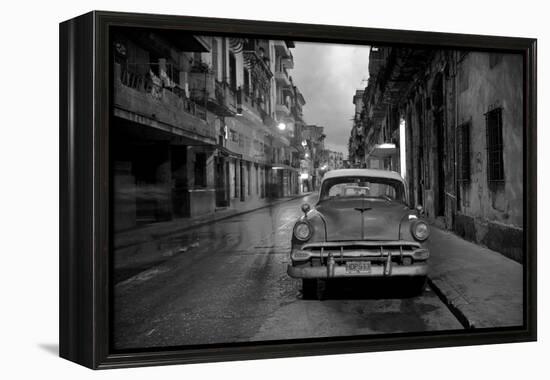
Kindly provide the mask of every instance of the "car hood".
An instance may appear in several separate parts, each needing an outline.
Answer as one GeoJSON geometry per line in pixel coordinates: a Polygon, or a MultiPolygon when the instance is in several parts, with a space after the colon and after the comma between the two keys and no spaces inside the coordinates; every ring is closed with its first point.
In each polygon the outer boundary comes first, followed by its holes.
{"type": "Polygon", "coordinates": [[[324,201],[316,206],[316,210],[318,211],[325,222],[326,228],[326,237],[328,241],[371,240],[399,240],[400,224],[404,216],[410,212],[409,208],[402,203],[384,200],[360,199],[350,199],[348,200],[330,200],[324,201]]]}

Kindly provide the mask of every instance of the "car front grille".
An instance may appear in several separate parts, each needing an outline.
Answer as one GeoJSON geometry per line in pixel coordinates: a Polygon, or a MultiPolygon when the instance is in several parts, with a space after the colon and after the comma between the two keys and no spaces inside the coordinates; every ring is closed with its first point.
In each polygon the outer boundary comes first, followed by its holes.
{"type": "Polygon", "coordinates": [[[391,254],[391,262],[402,264],[404,257],[411,257],[414,251],[421,248],[420,244],[412,242],[399,241],[395,242],[334,242],[312,243],[304,245],[301,249],[310,252],[313,256],[311,259],[311,265],[326,265],[330,256],[338,264],[344,264],[349,261],[369,261],[374,265],[378,264],[383,265],[391,254]]]}

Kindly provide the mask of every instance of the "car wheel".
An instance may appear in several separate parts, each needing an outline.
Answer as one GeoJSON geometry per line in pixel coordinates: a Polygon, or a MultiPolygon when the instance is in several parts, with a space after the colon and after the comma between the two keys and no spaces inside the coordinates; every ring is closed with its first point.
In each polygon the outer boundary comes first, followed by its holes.
{"type": "Polygon", "coordinates": [[[412,277],[409,281],[409,287],[411,295],[416,296],[421,295],[424,291],[426,287],[427,283],[427,277],[425,276],[420,276],[416,277],[412,277]]]}
{"type": "Polygon", "coordinates": [[[317,280],[315,279],[302,279],[302,293],[303,299],[317,299],[317,280]]]}
{"type": "Polygon", "coordinates": [[[316,296],[318,300],[324,300],[325,298],[325,294],[326,290],[327,282],[326,280],[319,279],[317,280],[316,289],[316,296]]]}

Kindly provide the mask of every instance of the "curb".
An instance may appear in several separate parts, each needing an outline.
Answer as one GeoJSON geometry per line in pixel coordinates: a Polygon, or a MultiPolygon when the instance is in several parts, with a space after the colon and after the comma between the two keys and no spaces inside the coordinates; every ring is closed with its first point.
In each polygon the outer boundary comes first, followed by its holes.
{"type": "Polygon", "coordinates": [[[463,327],[468,330],[476,328],[473,322],[469,320],[469,319],[456,303],[449,299],[449,298],[445,293],[432,279],[428,277],[428,283],[430,287],[442,301],[463,327]]]}
{"type": "MultiPolygon", "coordinates": [[[[155,235],[154,234],[155,238],[164,238],[184,232],[207,225],[213,223],[234,217],[257,211],[261,209],[273,206],[305,197],[312,194],[311,192],[305,194],[301,194],[293,197],[267,204],[254,208],[247,210],[237,212],[217,218],[215,218],[195,224],[183,227],[165,234],[161,234],[155,235]]],[[[145,242],[140,242],[121,245],[114,248],[116,249],[123,249],[131,247],[137,245],[145,243],[145,242]]]]}

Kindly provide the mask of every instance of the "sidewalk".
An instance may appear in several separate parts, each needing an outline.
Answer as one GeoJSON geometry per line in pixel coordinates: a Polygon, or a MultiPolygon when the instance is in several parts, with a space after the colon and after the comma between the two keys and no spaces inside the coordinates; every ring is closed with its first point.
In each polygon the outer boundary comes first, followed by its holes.
{"type": "Polygon", "coordinates": [[[115,233],[115,240],[114,245],[116,249],[126,248],[135,245],[149,242],[153,239],[157,239],[171,235],[207,224],[235,216],[296,199],[304,197],[311,194],[311,192],[274,199],[269,199],[265,198],[249,204],[243,204],[236,208],[231,208],[216,210],[215,214],[211,214],[189,218],[182,218],[169,221],[150,224],[115,233]]]}
{"type": "Polygon", "coordinates": [[[192,218],[184,218],[137,227],[130,230],[115,233],[114,244],[115,253],[113,258],[114,274],[114,282],[119,283],[139,273],[147,274],[147,270],[167,260],[175,255],[195,249],[199,244],[197,237],[192,233],[184,233],[198,227],[232,217],[304,197],[312,193],[305,193],[298,195],[268,200],[264,199],[251,203],[241,205],[237,208],[218,210],[213,214],[192,218]]]}
{"type": "Polygon", "coordinates": [[[430,250],[430,280],[433,286],[468,326],[478,328],[518,326],[523,324],[523,266],[516,262],[496,252],[464,240],[450,232],[431,226],[432,233],[427,244],[430,250]]]}

